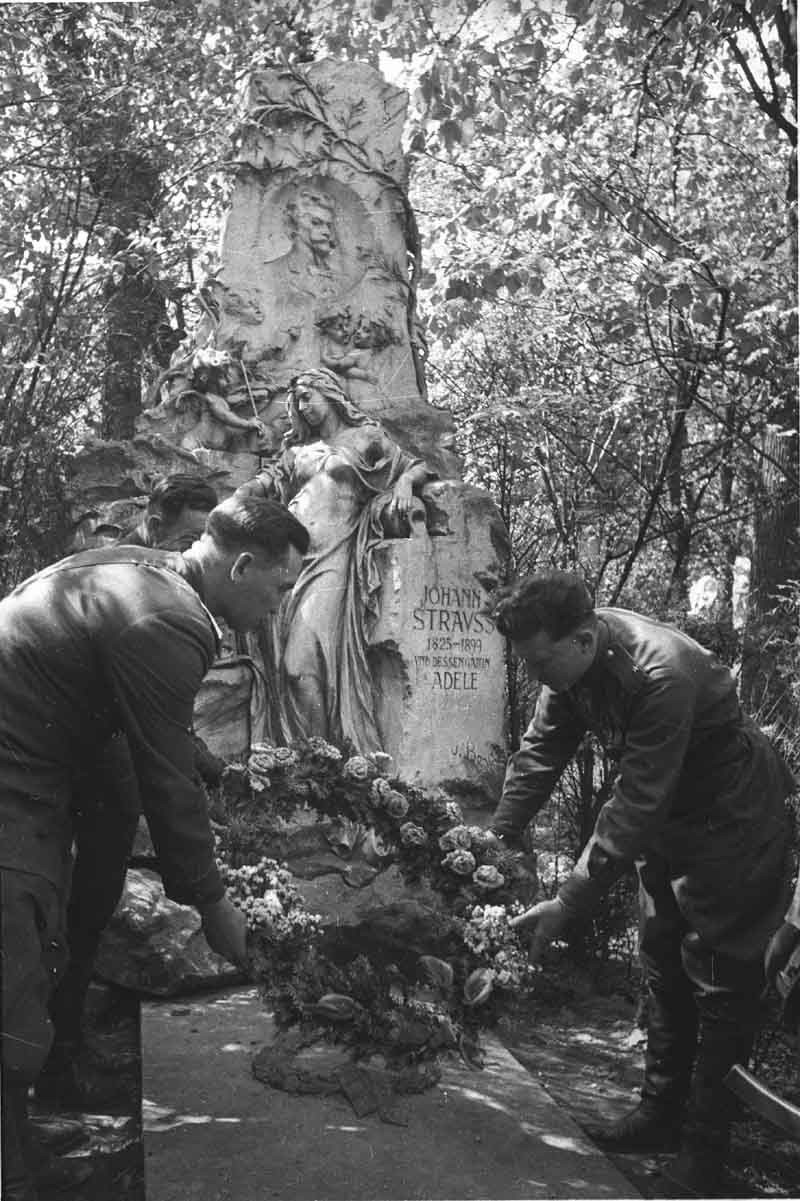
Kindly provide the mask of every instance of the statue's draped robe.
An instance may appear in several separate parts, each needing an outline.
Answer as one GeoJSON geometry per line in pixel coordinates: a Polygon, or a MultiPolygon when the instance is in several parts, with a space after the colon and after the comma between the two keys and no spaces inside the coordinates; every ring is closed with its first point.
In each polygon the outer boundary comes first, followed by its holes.
{"type": "Polygon", "coordinates": [[[382,522],[395,485],[405,472],[420,464],[390,440],[379,425],[371,423],[340,429],[331,442],[317,441],[290,445],[275,465],[264,469],[261,476],[265,489],[275,493],[310,530],[311,544],[296,584],[277,618],[277,657],[280,671],[279,698],[282,736],[287,740],[316,735],[365,753],[383,749],[375,718],[375,703],[367,651],[369,630],[378,614],[381,581],[375,553],[378,543],[387,536],[382,522]],[[307,682],[320,700],[309,712],[307,682]]]}

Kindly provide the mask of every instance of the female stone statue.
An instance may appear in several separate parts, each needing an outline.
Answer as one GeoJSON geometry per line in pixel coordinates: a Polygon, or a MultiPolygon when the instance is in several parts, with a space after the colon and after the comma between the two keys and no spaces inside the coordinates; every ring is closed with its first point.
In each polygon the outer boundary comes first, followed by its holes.
{"type": "Polygon", "coordinates": [[[415,496],[426,482],[436,477],[423,462],[404,453],[379,424],[366,417],[347,399],[339,377],[323,368],[304,371],[293,380],[287,397],[291,428],[284,438],[281,456],[237,491],[279,498],[310,531],[311,542],[300,577],[279,616],[277,633],[282,734],[287,739],[317,735],[336,743],[348,742],[361,753],[383,749],[375,721],[371,676],[366,654],[369,622],[377,613],[381,582],[374,554],[377,543],[386,536],[408,535],[411,512],[423,508],[415,496]]]}

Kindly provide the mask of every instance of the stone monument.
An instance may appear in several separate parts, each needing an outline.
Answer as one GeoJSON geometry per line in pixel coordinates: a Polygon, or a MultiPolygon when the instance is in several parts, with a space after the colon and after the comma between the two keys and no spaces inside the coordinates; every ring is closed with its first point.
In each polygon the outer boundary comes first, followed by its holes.
{"type": "MultiPolygon", "coordinates": [[[[450,779],[485,787],[504,760],[503,644],[484,608],[489,592],[502,580],[507,538],[498,513],[486,494],[461,482],[450,415],[426,402],[423,339],[415,321],[420,252],[400,142],[408,97],[367,65],[324,61],[302,69],[287,67],[261,72],[250,85],[248,118],[238,140],[232,201],[221,243],[220,268],[203,292],[204,319],[150,392],[130,443],[89,444],[75,463],[76,542],[90,543],[98,525],[112,528],[144,500],[154,478],[174,471],[197,472],[224,496],[238,488],[278,497],[311,529],[312,546],[301,578],[280,619],[247,648],[260,665],[267,685],[264,725],[241,736],[219,725],[219,705],[201,695],[195,725],[211,747],[225,753],[263,737],[276,743],[316,734],[358,752],[385,751],[405,780],[430,785],[450,779]]],[[[228,670],[223,691],[232,696],[239,678],[228,670]]],[[[233,714],[253,711],[231,700],[225,707],[233,714]]]]}

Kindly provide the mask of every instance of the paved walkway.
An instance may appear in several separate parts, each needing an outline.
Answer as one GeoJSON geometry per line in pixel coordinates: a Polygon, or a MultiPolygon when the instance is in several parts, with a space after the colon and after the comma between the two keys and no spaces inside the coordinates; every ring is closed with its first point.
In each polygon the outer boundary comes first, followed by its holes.
{"type": "Polygon", "coordinates": [[[385,1124],[375,1115],[358,1120],[344,1097],[293,1096],[260,1084],[250,1073],[252,1052],[272,1039],[274,1028],[253,990],[240,988],[189,1000],[146,1003],[142,1008],[143,1088],[147,1201],[461,1201],[548,1198],[633,1198],[639,1195],[499,1041],[489,1040],[486,1069],[477,1072],[457,1063],[447,1063],[440,1086],[410,1100],[407,1127],[385,1124]]]}

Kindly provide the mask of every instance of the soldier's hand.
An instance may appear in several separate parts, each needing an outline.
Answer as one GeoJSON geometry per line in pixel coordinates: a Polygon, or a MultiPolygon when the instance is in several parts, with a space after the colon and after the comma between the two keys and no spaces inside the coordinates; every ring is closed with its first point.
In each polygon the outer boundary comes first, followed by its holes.
{"type": "Polygon", "coordinates": [[[800,929],[788,922],[784,922],[771,939],[766,949],[764,959],[764,965],[767,983],[774,986],[778,974],[786,965],[794,949],[800,942],[800,929]]]}
{"type": "Polygon", "coordinates": [[[512,928],[530,933],[530,945],[529,950],[531,961],[535,963],[539,960],[549,942],[564,933],[568,920],[567,912],[562,902],[557,898],[539,903],[520,915],[511,919],[510,924],[512,928]]]}
{"type": "Polygon", "coordinates": [[[243,912],[224,896],[219,901],[199,908],[204,936],[211,949],[238,967],[245,967],[247,962],[246,941],[246,921],[243,912]]]}

